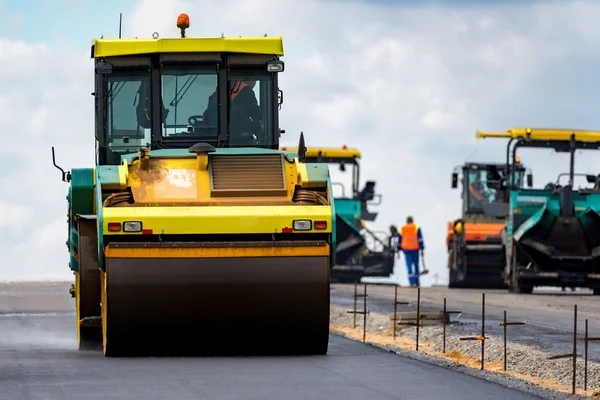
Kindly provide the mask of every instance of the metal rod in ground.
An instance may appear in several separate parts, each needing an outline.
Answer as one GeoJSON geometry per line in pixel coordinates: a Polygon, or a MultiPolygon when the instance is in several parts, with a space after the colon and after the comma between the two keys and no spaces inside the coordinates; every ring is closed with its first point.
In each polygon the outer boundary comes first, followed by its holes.
{"type": "Polygon", "coordinates": [[[484,368],[485,343],[485,293],[482,293],[482,331],[481,335],[482,339],[481,342],[482,346],[481,351],[481,370],[485,369],[484,368]]]}
{"type": "Polygon", "coordinates": [[[526,323],[524,322],[508,322],[507,319],[507,313],[505,309],[504,314],[504,318],[503,323],[499,324],[504,327],[504,339],[503,337],[504,345],[504,371],[507,371],[507,326],[512,325],[523,325],[526,323]]]}
{"type": "MultiPolygon", "coordinates": [[[[361,294],[356,293],[356,283],[355,285],[355,291],[354,310],[350,311],[347,311],[347,313],[353,313],[354,315],[354,321],[357,321],[356,320],[356,315],[358,314],[362,314],[364,315],[363,324],[363,342],[365,342],[366,336],[366,314],[369,313],[366,306],[367,288],[366,290],[367,284],[365,284],[364,290],[364,294],[360,295],[361,294]],[[357,298],[359,297],[363,297],[364,299],[363,303],[364,307],[363,311],[357,311],[356,308],[357,298]]],[[[356,322],[354,322],[353,328],[355,329],[356,327],[356,322]]]]}
{"type": "Polygon", "coordinates": [[[588,319],[586,319],[585,322],[585,335],[583,339],[585,341],[584,348],[584,391],[587,391],[588,366],[588,345],[590,341],[594,341],[598,342],[600,341],[600,337],[590,337],[589,334],[588,323],[588,319]]]}
{"type": "Polygon", "coordinates": [[[507,371],[507,312],[505,309],[504,313],[504,317],[503,321],[504,327],[503,326],[504,336],[503,340],[504,344],[504,371],[507,371]]]}
{"type": "Polygon", "coordinates": [[[446,319],[449,314],[461,314],[461,311],[448,311],[447,308],[447,300],[448,299],[444,298],[444,307],[442,313],[443,311],[443,353],[446,353],[446,337],[447,331],[446,333],[447,328],[447,324],[446,319]]]}
{"type": "Polygon", "coordinates": [[[363,316],[363,342],[366,342],[367,318],[367,284],[365,283],[364,287],[363,308],[364,313],[363,316]]]}
{"type": "Polygon", "coordinates": [[[407,302],[401,302],[397,301],[397,293],[398,285],[395,285],[394,309],[393,328],[393,335],[394,341],[396,340],[397,318],[397,305],[400,304],[407,305],[411,303],[407,302]]]}
{"type": "Polygon", "coordinates": [[[397,316],[397,293],[398,285],[395,285],[395,289],[394,306],[394,316],[392,326],[393,324],[393,334],[394,342],[396,339],[396,332],[397,324],[396,326],[397,316]]]}
{"type": "Polygon", "coordinates": [[[355,282],[354,289],[354,309],[353,307],[354,314],[353,325],[353,329],[357,328],[356,327],[356,318],[357,296],[357,282],[355,282]]]}
{"type": "Polygon", "coordinates": [[[446,298],[444,298],[443,318],[443,352],[445,355],[446,351],[446,313],[447,309],[446,298]]]}
{"type": "Polygon", "coordinates": [[[587,391],[587,386],[588,364],[588,319],[585,319],[585,329],[584,360],[584,391],[587,391]]]}
{"type": "Polygon", "coordinates": [[[419,344],[420,332],[421,323],[420,304],[420,297],[421,289],[419,286],[417,289],[417,319],[416,324],[417,322],[416,329],[416,349],[418,352],[419,348],[419,344]]]}
{"type": "Polygon", "coordinates": [[[577,350],[577,306],[575,303],[574,308],[574,325],[573,348],[573,366],[572,387],[572,394],[576,394],[576,372],[577,350]]]}

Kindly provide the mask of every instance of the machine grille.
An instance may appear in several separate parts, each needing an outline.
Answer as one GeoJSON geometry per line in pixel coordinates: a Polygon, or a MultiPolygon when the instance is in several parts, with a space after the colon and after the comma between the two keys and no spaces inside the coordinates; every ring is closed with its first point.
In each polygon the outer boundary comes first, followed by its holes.
{"type": "Polygon", "coordinates": [[[211,189],[212,195],[233,195],[238,193],[242,195],[256,195],[260,196],[271,195],[285,195],[287,190],[284,172],[283,154],[268,154],[266,155],[216,155],[210,157],[211,181],[211,189]]]}

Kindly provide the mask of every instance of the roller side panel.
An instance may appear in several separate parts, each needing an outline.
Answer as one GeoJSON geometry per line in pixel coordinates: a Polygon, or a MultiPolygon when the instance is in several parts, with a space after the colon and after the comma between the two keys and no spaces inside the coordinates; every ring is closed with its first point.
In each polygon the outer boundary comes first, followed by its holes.
{"type": "Polygon", "coordinates": [[[79,255],[79,271],[76,275],[76,310],[78,326],[79,350],[101,350],[102,336],[100,320],[101,314],[101,308],[100,304],[101,300],[100,271],[98,267],[97,256],[98,255],[96,217],[95,215],[79,215],[77,220],[79,235],[78,257],[79,255]]]}
{"type": "Polygon", "coordinates": [[[67,197],[68,205],[68,235],[66,243],[70,253],[69,266],[72,271],[79,272],[79,262],[77,258],[79,235],[77,228],[76,216],[79,214],[89,215],[94,213],[94,168],[87,168],[85,169],[74,169],[72,172],[72,178],[67,197]]]}

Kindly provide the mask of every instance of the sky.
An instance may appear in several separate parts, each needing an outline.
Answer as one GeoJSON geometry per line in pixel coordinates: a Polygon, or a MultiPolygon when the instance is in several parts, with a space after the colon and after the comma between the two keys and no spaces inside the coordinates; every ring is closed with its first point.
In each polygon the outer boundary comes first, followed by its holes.
{"type": "MultiPolygon", "coordinates": [[[[409,1],[313,0],[245,1],[223,0],[188,1],[176,0],[103,1],[102,5],[74,0],[0,1],[0,126],[4,139],[0,148],[0,231],[0,280],[41,280],[73,279],[68,267],[66,183],[61,182],[61,173],[52,166],[51,147],[55,146],[57,163],[65,169],[90,167],[94,165],[93,114],[93,67],[89,47],[93,37],[118,37],[119,13],[123,13],[123,37],[177,36],[176,16],[185,11],[190,17],[189,36],[283,36],[286,67],[279,84],[285,95],[280,121],[283,130],[282,145],[296,145],[302,130],[308,146],[350,146],[362,150],[362,180],[375,180],[382,200],[377,221],[368,225],[372,230],[387,231],[389,224],[402,225],[407,215],[412,215],[423,230],[426,246],[425,261],[432,274],[423,278],[422,285],[447,282],[445,235],[448,222],[460,216],[460,193],[450,187],[452,169],[465,161],[502,161],[505,153],[504,140],[475,140],[475,130],[503,131],[516,126],[600,129],[596,108],[600,61],[600,3],[591,1],[409,1]]],[[[541,186],[569,168],[567,159],[543,150],[522,151],[522,161],[534,170],[534,183],[541,186]]],[[[578,154],[576,165],[578,172],[600,173],[597,154],[578,154]]],[[[395,279],[406,285],[404,259],[397,262],[395,279]]],[[[333,181],[350,181],[332,167],[333,181]]]]}

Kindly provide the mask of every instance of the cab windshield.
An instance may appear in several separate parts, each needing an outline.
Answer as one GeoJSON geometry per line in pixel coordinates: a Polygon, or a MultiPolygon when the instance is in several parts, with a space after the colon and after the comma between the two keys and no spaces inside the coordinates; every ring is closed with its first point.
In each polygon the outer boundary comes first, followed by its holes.
{"type": "MultiPolygon", "coordinates": [[[[507,201],[506,194],[507,196],[508,184],[505,169],[501,166],[487,166],[486,168],[476,169],[468,169],[464,175],[466,180],[466,186],[465,190],[468,199],[467,206],[470,211],[483,211],[483,203],[504,203],[507,201]]],[[[514,172],[515,182],[517,187],[523,187],[523,178],[524,170],[518,169],[514,172]]]]}
{"type": "Polygon", "coordinates": [[[229,145],[232,147],[260,145],[273,145],[274,134],[273,129],[273,102],[274,94],[271,75],[267,75],[263,73],[242,72],[235,71],[230,74],[228,83],[230,99],[229,120],[229,145]]]}
{"type": "Polygon", "coordinates": [[[201,69],[177,68],[164,68],[161,75],[163,109],[162,138],[195,138],[209,142],[216,141],[219,137],[219,104],[229,105],[229,124],[228,129],[229,147],[244,146],[269,145],[273,143],[273,88],[271,75],[231,71],[228,82],[229,102],[219,102],[218,77],[216,68],[201,69]]]}
{"type": "Polygon", "coordinates": [[[219,131],[217,100],[217,90],[218,78],[216,68],[197,69],[165,67],[162,72],[162,110],[163,114],[162,131],[163,138],[196,137],[211,141],[217,139],[219,131]],[[208,107],[212,103],[213,107],[208,107]]]}
{"type": "Polygon", "coordinates": [[[106,159],[109,164],[119,164],[121,155],[136,152],[139,147],[151,145],[151,129],[152,113],[149,99],[150,87],[150,78],[148,74],[125,74],[113,73],[107,78],[106,97],[106,159]]]}

